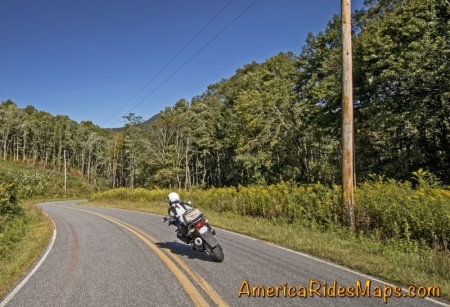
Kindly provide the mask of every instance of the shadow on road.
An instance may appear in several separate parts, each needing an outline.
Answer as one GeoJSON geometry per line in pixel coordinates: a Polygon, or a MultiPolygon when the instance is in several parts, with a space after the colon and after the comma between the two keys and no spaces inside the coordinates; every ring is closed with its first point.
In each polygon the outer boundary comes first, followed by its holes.
{"type": "Polygon", "coordinates": [[[161,248],[170,250],[172,252],[171,253],[182,256],[187,256],[188,259],[199,259],[205,261],[214,262],[214,260],[205,252],[200,252],[192,249],[189,245],[178,242],[174,241],[176,242],[157,242],[156,245],[161,248]]]}

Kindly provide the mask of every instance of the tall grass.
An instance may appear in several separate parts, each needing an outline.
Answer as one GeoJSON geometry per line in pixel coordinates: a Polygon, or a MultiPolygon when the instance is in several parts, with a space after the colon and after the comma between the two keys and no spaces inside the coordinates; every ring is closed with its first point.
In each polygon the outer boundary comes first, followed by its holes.
{"type": "MultiPolygon", "coordinates": [[[[366,182],[355,190],[355,220],[357,233],[383,240],[397,239],[410,241],[431,246],[439,241],[441,245],[450,241],[450,190],[422,185],[414,189],[410,182],[403,183],[392,181],[385,181],[381,179],[373,182],[366,182]]],[[[261,187],[216,188],[207,190],[195,189],[188,191],[181,190],[177,191],[184,200],[191,200],[198,207],[205,208],[218,212],[228,212],[273,220],[281,219],[289,223],[301,223],[302,225],[324,229],[341,225],[345,212],[341,206],[341,190],[339,186],[329,188],[319,184],[302,186],[292,183],[283,182],[276,185],[261,187]]],[[[99,193],[93,195],[92,200],[123,200],[149,202],[164,202],[170,190],[164,189],[156,189],[152,190],[140,189],[131,190],[124,188],[120,188],[99,193]]]]}

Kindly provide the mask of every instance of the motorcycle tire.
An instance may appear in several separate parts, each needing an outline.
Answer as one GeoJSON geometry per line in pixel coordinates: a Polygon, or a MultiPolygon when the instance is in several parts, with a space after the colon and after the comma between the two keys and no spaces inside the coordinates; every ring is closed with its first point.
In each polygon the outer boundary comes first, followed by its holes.
{"type": "Polygon", "coordinates": [[[224,259],[224,255],[223,250],[220,244],[217,245],[213,248],[212,248],[207,244],[205,244],[205,247],[208,252],[209,255],[217,262],[222,262],[224,259]]]}

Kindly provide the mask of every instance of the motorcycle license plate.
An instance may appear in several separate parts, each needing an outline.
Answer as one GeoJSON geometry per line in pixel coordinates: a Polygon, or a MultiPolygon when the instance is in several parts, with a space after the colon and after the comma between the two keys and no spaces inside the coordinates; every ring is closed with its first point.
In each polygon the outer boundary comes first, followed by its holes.
{"type": "Polygon", "coordinates": [[[200,234],[203,234],[207,232],[208,231],[208,227],[206,226],[204,226],[199,229],[200,234]]]}

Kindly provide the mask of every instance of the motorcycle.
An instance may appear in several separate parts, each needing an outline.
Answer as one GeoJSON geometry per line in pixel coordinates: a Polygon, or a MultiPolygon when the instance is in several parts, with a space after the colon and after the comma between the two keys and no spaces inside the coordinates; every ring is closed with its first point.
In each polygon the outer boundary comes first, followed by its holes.
{"type": "Polygon", "coordinates": [[[193,208],[186,211],[182,216],[185,222],[184,224],[175,217],[174,216],[168,217],[164,217],[162,221],[164,222],[169,221],[169,226],[174,223],[177,227],[177,237],[185,243],[190,244],[193,249],[201,252],[205,251],[207,253],[217,262],[222,262],[224,259],[224,255],[223,250],[216,238],[216,234],[215,232],[204,218],[202,213],[198,208],[193,208]]]}

